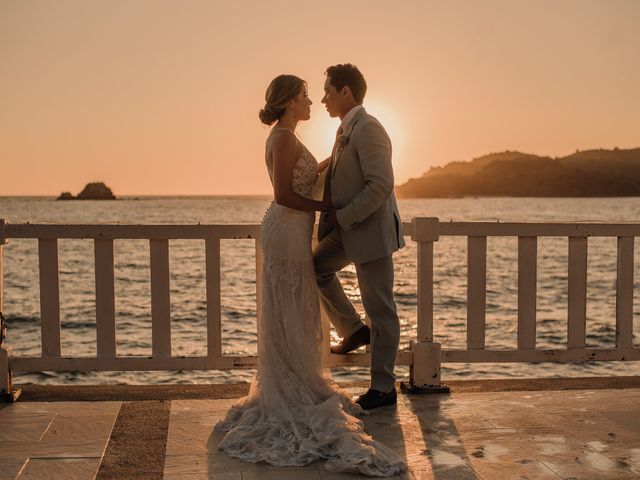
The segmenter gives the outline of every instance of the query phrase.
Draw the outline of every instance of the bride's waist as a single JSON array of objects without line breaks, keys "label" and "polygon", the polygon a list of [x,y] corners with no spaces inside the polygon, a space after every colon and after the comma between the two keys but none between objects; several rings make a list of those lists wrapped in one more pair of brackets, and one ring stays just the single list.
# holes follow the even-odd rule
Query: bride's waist
[{"label": "bride's waist", "polygon": [[304,211],[290,208],[280,204],[273,200],[265,213],[265,218],[270,215],[278,215],[278,214],[303,218],[309,220],[315,220],[315,212],[311,211]]}]

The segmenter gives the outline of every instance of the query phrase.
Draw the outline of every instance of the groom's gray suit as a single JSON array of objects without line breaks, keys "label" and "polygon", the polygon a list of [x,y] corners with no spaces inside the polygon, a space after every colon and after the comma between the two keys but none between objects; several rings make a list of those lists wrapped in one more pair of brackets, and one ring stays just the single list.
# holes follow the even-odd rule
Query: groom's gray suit
[{"label": "groom's gray suit", "polygon": [[387,392],[395,387],[394,365],[399,343],[400,329],[393,293],[394,276],[392,254],[405,244],[395,196],[393,192],[394,180],[391,158],[392,154],[391,141],[379,121],[361,107],[337,138],[326,180],[339,225],[336,229],[326,221],[326,214],[321,215],[318,232],[319,242],[314,253],[316,276],[322,306],[341,337],[352,335],[364,325],[360,317],[346,295],[335,273],[351,263],[355,264],[359,286],[365,311],[371,322],[371,388]]}]

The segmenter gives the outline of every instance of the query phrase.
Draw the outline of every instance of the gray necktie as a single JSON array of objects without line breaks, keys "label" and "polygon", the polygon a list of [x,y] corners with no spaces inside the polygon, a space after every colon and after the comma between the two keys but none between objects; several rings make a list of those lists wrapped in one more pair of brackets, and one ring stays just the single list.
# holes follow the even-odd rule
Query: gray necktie
[{"label": "gray necktie", "polygon": [[323,196],[323,200],[330,199],[331,197],[331,180],[336,159],[340,149],[340,138],[343,132],[342,126],[340,126],[337,131],[330,162],[326,169],[328,169],[325,178],[324,192]]}]

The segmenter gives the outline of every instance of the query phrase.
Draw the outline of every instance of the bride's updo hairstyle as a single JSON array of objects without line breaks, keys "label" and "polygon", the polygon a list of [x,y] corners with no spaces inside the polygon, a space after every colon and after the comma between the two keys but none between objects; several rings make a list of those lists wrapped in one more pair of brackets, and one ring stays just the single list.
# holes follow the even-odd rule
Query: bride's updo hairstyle
[{"label": "bride's updo hairstyle", "polygon": [[259,113],[259,117],[262,123],[267,125],[271,125],[276,121],[284,114],[287,104],[299,94],[305,83],[305,81],[294,75],[283,74],[278,76],[272,80],[266,91],[265,98],[265,106]]}]

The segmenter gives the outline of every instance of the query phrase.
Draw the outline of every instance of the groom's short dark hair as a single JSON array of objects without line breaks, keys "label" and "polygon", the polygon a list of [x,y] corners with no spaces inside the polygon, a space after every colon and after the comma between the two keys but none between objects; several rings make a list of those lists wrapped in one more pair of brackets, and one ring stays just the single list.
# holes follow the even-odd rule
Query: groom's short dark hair
[{"label": "groom's short dark hair", "polygon": [[358,104],[362,103],[366,93],[367,85],[363,75],[356,66],[348,63],[344,64],[339,64],[328,67],[325,73],[330,79],[330,83],[339,91],[345,86],[349,87],[353,95],[354,99]]}]

